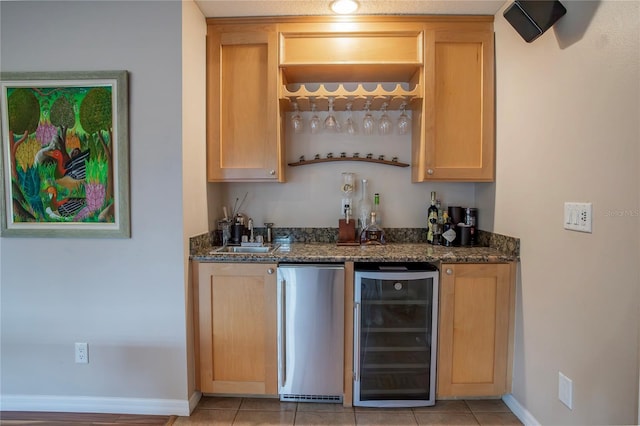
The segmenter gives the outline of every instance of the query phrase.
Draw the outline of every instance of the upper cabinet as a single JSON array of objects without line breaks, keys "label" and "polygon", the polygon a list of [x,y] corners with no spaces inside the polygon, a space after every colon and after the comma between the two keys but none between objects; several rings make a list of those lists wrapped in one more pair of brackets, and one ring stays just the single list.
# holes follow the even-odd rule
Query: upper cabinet
[{"label": "upper cabinet", "polygon": [[284,151],[282,143],[277,91],[277,33],[274,25],[256,25],[208,24],[207,43],[207,173],[209,181],[284,181]]},{"label": "upper cabinet", "polygon": [[423,130],[416,129],[412,136],[412,177],[414,182],[429,181],[467,181],[484,182],[493,181],[495,176],[494,97],[494,54],[493,27],[491,23],[473,25],[455,24],[425,29],[425,84],[423,105],[413,109]]},{"label": "upper cabinet", "polygon": [[375,17],[356,17],[348,21],[331,17],[300,17],[208,19],[208,177],[210,181],[284,181],[284,116],[296,104],[301,111],[309,111],[313,103],[320,110],[326,110],[330,101],[335,110],[364,109],[366,104],[376,111],[385,102],[390,109],[398,109],[405,102],[412,111],[412,178],[413,182],[432,181],[493,181],[495,168],[493,16],[379,16]]}]

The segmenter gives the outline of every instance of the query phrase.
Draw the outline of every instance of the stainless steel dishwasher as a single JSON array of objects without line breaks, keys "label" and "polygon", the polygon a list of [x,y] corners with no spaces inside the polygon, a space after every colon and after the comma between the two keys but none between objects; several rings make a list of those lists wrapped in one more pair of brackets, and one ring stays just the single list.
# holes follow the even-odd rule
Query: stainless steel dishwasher
[{"label": "stainless steel dishwasher", "polygon": [[279,392],[281,401],[341,403],[343,399],[344,313],[344,266],[333,264],[281,264],[278,268],[278,371]]}]

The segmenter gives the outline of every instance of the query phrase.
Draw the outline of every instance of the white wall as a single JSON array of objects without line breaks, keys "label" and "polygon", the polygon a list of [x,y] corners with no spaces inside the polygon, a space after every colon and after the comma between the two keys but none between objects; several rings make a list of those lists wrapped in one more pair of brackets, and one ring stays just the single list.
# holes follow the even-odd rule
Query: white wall
[{"label": "white wall", "polygon": [[[639,39],[640,5],[639,1],[562,1],[568,11],[555,27],[531,44],[526,44],[502,17],[502,10],[496,15],[497,111],[497,180],[495,185],[478,185],[477,197],[480,206],[490,206],[495,197],[494,231],[521,238],[521,258],[516,329],[516,344],[513,395],[541,424],[636,424],[638,405],[638,312],[640,271],[639,224],[640,195],[639,154],[640,128],[640,44]],[[567,201],[593,202],[593,234],[563,231],[563,203]],[[573,411],[565,407],[557,399],[559,370],[573,380]]]},{"label": "white wall", "polygon": [[[1,238],[1,371],[2,409],[56,409],[80,411],[88,406],[94,411],[143,412],[184,412],[188,395],[187,383],[182,190],[182,88],[181,3],[164,1],[90,2],[1,2],[1,71],[129,70],[130,164],[132,237],[128,239],[49,239]],[[86,365],[74,364],[74,342],[88,342],[90,362]]]},{"label": "white wall", "polygon": [[194,347],[192,290],[189,285],[191,276],[189,257],[189,238],[209,231],[207,204],[206,156],[206,44],[206,22],[200,10],[193,1],[182,1],[182,8],[182,152],[183,174],[182,189],[184,270],[185,274],[185,293],[187,321],[187,338],[188,392],[191,397],[195,391],[195,360]]},{"label": "white wall", "polygon": [[[381,207],[384,227],[426,227],[426,212],[430,202],[430,191],[436,191],[444,206],[452,205],[475,206],[474,183],[411,183],[411,169],[364,162],[333,162],[286,168],[286,183],[253,183],[211,184],[215,186],[222,186],[224,191],[222,201],[212,201],[210,209],[218,219],[222,216],[221,204],[225,203],[232,208],[236,198],[242,198],[248,193],[243,211],[254,219],[256,226],[263,226],[263,222],[274,222],[276,227],[337,227],[341,212],[341,193],[342,172],[355,172],[358,179],[368,178],[371,200],[375,192],[380,193]],[[354,137],[344,133],[325,133],[311,134],[308,129],[308,122],[312,114],[306,111],[303,115],[306,127],[302,134],[293,134],[288,127],[286,134],[286,163],[297,162],[301,154],[308,160],[319,154],[324,158],[329,152],[338,157],[342,151],[349,157],[356,151],[363,157],[368,153],[373,153],[375,158],[382,154],[389,160],[397,156],[400,162],[410,163],[411,147],[410,136],[394,134],[386,136],[376,135],[366,136],[361,133],[362,112],[353,113],[361,132]],[[388,112],[395,124],[400,111]],[[346,119],[346,112],[336,112],[340,120]],[[358,186],[353,198],[359,200],[361,191]],[[327,111],[318,113],[322,121],[326,117]],[[374,117],[379,118],[380,112],[374,111]],[[479,216],[482,228],[482,211]]]}]

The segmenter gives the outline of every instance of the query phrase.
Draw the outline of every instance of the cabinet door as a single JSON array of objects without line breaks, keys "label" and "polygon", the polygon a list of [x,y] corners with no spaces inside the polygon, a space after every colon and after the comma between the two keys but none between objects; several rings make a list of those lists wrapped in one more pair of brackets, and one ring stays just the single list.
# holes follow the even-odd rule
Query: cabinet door
[{"label": "cabinet door", "polygon": [[244,264],[200,263],[198,269],[197,315],[198,361],[200,372],[200,391],[207,393],[240,394],[256,394],[277,395],[277,341],[276,268],[276,264]]},{"label": "cabinet door", "polygon": [[438,356],[437,375],[437,397],[490,396],[502,395],[509,392],[511,377],[514,284],[511,264],[441,264],[441,275]]},{"label": "cabinet door", "polygon": [[463,28],[426,31],[424,123],[424,134],[421,141],[424,149],[413,152],[418,156],[418,168],[414,171],[414,181],[436,180],[459,181],[493,181],[495,173],[494,100],[494,48],[492,31],[467,31]]},{"label": "cabinet door", "polygon": [[208,140],[207,167],[209,181],[283,181],[283,152],[280,141],[280,133],[277,92],[277,38],[275,30],[250,31],[242,32],[236,26],[234,31],[228,32],[212,24],[208,30],[207,76],[208,86],[207,136]]}]

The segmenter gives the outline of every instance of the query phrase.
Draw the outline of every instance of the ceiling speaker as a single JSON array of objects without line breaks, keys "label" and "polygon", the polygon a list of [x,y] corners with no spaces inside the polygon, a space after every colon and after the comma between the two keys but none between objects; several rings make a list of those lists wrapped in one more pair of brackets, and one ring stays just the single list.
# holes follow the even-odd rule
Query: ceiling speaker
[{"label": "ceiling speaker", "polygon": [[566,8],[557,0],[517,0],[504,11],[503,16],[515,29],[522,37],[525,41],[529,43],[535,40],[554,24],[559,19],[566,14]]}]

